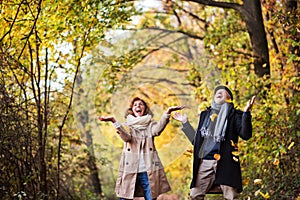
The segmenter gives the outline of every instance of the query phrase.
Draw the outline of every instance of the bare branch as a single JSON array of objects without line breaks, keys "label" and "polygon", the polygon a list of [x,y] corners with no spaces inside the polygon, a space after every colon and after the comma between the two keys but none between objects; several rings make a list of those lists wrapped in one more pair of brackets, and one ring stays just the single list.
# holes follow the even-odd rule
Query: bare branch
[{"label": "bare branch", "polygon": [[25,38],[27,38],[25,43],[18,57],[18,61],[20,59],[21,55],[22,55],[25,48],[31,35],[32,34],[34,29],[35,29],[38,18],[41,11],[41,6],[42,0],[40,0],[38,3],[38,12],[34,20],[34,23],[27,37]]},{"label": "bare branch", "polygon": [[5,37],[6,35],[10,33],[14,25],[14,23],[15,23],[20,10],[22,3],[23,5],[24,0],[19,4],[19,6],[16,13],[15,18],[14,18],[9,30],[4,34],[0,40],[1,43],[2,41]]},{"label": "bare branch", "polygon": [[193,18],[203,23],[208,23],[203,19],[202,19],[193,13],[183,8],[183,7],[176,3],[176,5],[179,9]]},{"label": "bare branch", "polygon": [[193,2],[209,6],[212,6],[222,8],[233,9],[239,11],[241,9],[241,5],[236,3],[221,2],[210,0],[184,0],[182,1]]},{"label": "bare branch", "polygon": [[[180,33],[185,35],[189,37],[194,39],[198,39],[201,40],[205,38],[197,35],[195,35],[191,33],[186,32],[182,30],[171,30],[155,27],[145,27],[147,28],[142,28],[138,30],[153,30],[166,32],[171,33]],[[136,31],[136,29],[126,29],[128,30],[132,30]]]}]

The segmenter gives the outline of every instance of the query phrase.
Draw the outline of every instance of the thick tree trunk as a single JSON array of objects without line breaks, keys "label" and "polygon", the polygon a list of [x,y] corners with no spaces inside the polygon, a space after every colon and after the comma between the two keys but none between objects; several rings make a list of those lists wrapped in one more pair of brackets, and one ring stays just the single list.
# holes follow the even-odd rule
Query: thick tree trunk
[{"label": "thick tree trunk", "polygon": [[243,0],[243,4],[224,2],[220,1],[208,0],[186,0],[189,1],[194,2],[205,5],[227,9],[233,9],[241,14],[246,24],[247,29],[249,33],[252,46],[253,50],[254,64],[255,72],[259,77],[268,76],[270,75],[270,68],[269,57],[268,44],[264,27],[261,5],[260,0]]},{"label": "thick tree trunk", "polygon": [[267,41],[265,29],[263,21],[261,5],[260,0],[244,0],[244,5],[243,3],[242,9],[239,10],[244,19],[245,20],[247,29],[249,33],[252,46],[253,49],[254,63],[255,72],[259,77],[268,76],[270,75],[270,65],[269,58],[268,43]]}]

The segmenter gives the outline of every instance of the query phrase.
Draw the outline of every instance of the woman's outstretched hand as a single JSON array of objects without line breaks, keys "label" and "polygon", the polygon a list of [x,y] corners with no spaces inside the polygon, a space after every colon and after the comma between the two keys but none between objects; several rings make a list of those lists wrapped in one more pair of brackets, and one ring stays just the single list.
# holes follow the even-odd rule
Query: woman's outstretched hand
[{"label": "woman's outstretched hand", "polygon": [[109,121],[113,123],[117,122],[116,121],[116,119],[112,116],[100,116],[97,118],[101,121]]},{"label": "woman's outstretched hand", "polygon": [[168,108],[166,112],[168,114],[170,114],[174,111],[181,110],[186,107],[183,105],[181,106],[172,106]]},{"label": "woman's outstretched hand", "polygon": [[173,116],[174,119],[183,123],[186,123],[188,119],[186,114],[182,114],[178,112],[175,112]]}]

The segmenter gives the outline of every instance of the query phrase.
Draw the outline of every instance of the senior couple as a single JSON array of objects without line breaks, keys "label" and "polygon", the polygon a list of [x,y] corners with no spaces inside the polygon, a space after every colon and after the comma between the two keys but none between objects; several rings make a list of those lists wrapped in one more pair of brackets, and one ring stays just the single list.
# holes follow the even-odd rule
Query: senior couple
[{"label": "senior couple", "polygon": [[[233,95],[229,88],[223,85],[215,87],[214,93],[214,97],[210,107],[200,113],[199,123],[195,130],[190,124],[186,115],[175,112],[173,118],[181,122],[183,131],[194,147],[193,156],[193,173],[189,197],[193,200],[199,200],[204,199],[205,195],[216,188],[219,188],[218,192],[223,194],[224,198],[230,200],[238,199],[238,195],[242,190],[242,179],[237,145],[239,137],[245,140],[251,139],[252,133],[252,128],[250,111],[255,101],[255,95],[249,100],[243,111],[235,109],[232,102]],[[134,197],[142,197],[146,200],[156,199],[159,195],[167,192],[171,190],[162,164],[157,152],[154,142],[154,138],[160,135],[168,123],[172,112],[182,110],[185,106],[171,106],[163,113],[159,121],[152,120],[153,114],[145,101],[138,97],[134,97],[125,113],[126,122],[121,124],[114,116],[101,116],[97,118],[101,121],[108,121],[112,122],[118,134],[124,142],[116,185],[115,191],[120,200],[129,199],[134,199]]]}]

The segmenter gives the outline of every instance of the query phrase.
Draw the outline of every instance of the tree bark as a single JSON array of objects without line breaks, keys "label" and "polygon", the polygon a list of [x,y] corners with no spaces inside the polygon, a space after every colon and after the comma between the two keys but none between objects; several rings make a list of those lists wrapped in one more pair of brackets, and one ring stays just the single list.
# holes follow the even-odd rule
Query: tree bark
[{"label": "tree bark", "polygon": [[251,43],[253,49],[254,67],[255,72],[259,77],[268,76],[270,75],[270,68],[269,55],[267,39],[263,21],[261,5],[260,0],[243,0],[243,4],[239,4],[235,3],[225,2],[209,0],[185,0],[187,1],[194,2],[205,5],[222,8],[227,9],[233,9],[240,13],[244,20],[250,37]]},{"label": "tree bark", "polygon": [[[93,140],[92,136],[91,131],[88,127],[89,119],[89,111],[88,107],[80,105],[82,101],[80,100],[83,99],[88,99],[84,96],[87,95],[85,89],[81,88],[78,93],[79,105],[77,106],[82,108],[78,114],[78,117],[80,125],[81,126],[86,138],[86,145],[88,149],[88,162],[87,164],[90,171],[90,177],[92,184],[93,190],[96,196],[97,196],[100,200],[102,191],[99,176],[98,169],[96,163],[95,155],[94,150]],[[76,80],[77,86],[80,88],[82,85],[82,78],[81,74],[79,74]]]},{"label": "tree bark", "polygon": [[[291,29],[293,30],[298,28],[297,27],[299,23],[299,11],[297,11],[298,7],[298,3],[297,0],[286,0],[285,3],[285,15],[287,22],[290,26],[294,26],[295,27]],[[299,59],[300,55],[300,44],[299,46],[300,38],[300,34],[294,33],[291,32],[293,31],[286,30],[285,31],[289,37],[291,39],[295,41],[295,45],[293,47],[292,44],[289,48],[290,53],[296,55]],[[295,68],[299,74],[300,66],[300,61],[298,60],[293,60],[293,61]]]},{"label": "tree bark", "polygon": [[268,76],[270,75],[270,65],[269,58],[268,43],[267,41],[265,29],[263,21],[261,5],[260,0],[244,0],[244,3],[240,12],[243,17],[245,21],[246,25],[250,38],[253,50],[254,62],[254,66],[255,72],[259,77]]}]

